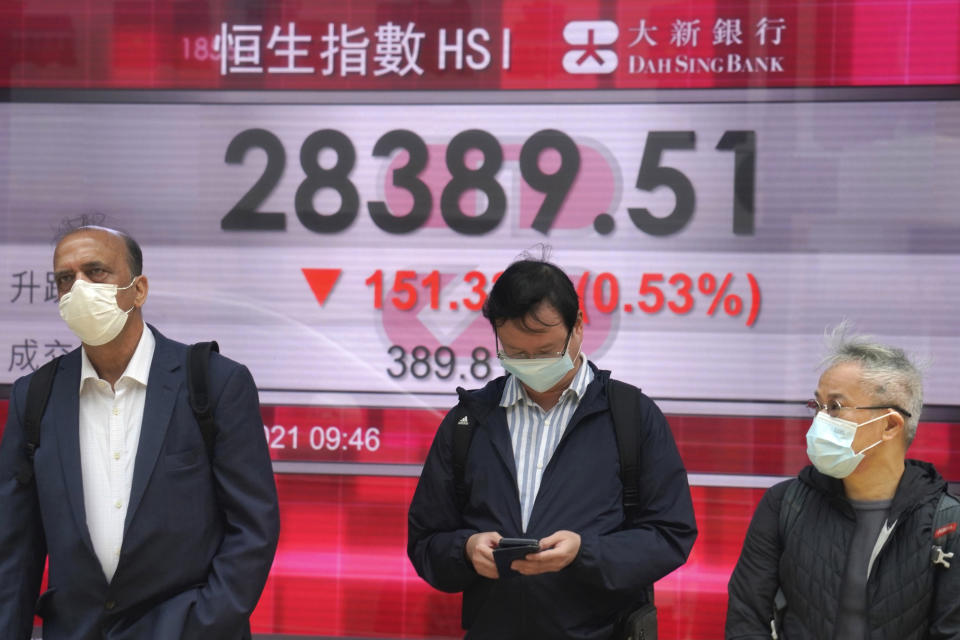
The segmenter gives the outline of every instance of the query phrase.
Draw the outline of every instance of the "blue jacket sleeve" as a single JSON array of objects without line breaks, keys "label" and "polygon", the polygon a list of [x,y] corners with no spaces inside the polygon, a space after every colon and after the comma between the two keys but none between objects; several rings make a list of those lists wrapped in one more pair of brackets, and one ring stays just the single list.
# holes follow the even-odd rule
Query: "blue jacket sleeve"
[{"label": "blue jacket sleeve", "polygon": [[465,544],[469,537],[478,532],[464,527],[456,495],[453,470],[453,417],[456,412],[450,411],[438,430],[428,454],[409,509],[408,518],[408,555],[418,574],[430,585],[445,592],[461,592],[480,578],[465,554]]},{"label": "blue jacket sleeve", "polygon": [[269,573],[277,546],[280,525],[277,493],[268,449],[264,436],[257,389],[247,367],[236,365],[230,373],[216,402],[214,414],[218,430],[213,450],[213,469],[217,498],[225,526],[224,538],[212,562],[206,584],[199,590],[196,603],[187,619],[182,639],[240,637],[259,598]]},{"label": "blue jacket sleeve", "polygon": [[769,639],[771,634],[771,622],[774,612],[774,598],[779,585],[779,563],[782,552],[782,545],[779,532],[779,511],[789,481],[774,486],[765,492],[756,509],[748,529],[739,558],[728,584],[728,607],[725,628],[725,636],[728,640]]},{"label": "blue jacket sleeve", "polygon": [[644,425],[640,442],[639,481],[641,503],[634,519],[622,529],[608,534],[583,536],[578,557],[570,567],[583,581],[607,592],[635,592],[663,577],[683,564],[689,555],[697,535],[697,530],[687,475],[666,419],[653,402],[644,395],[641,419]]},{"label": "blue jacket sleeve", "polygon": [[42,576],[46,554],[46,546],[35,482],[22,486],[16,478],[20,463],[26,459],[21,405],[26,396],[27,378],[21,378],[14,385],[10,401],[8,417],[0,446],[0,637],[13,640],[28,640],[31,636],[34,618],[34,611]]}]

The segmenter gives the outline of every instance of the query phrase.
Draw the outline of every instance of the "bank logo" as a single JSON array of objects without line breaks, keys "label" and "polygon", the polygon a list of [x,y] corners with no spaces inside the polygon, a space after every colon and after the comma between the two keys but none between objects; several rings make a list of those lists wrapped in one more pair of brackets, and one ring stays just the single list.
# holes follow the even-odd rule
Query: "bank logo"
[{"label": "bank logo", "polygon": [[574,46],[563,56],[563,68],[570,74],[609,74],[616,70],[618,63],[618,56],[612,49],[602,47],[614,44],[619,36],[619,29],[616,23],[609,21],[571,21],[564,27],[563,36],[566,43]]}]

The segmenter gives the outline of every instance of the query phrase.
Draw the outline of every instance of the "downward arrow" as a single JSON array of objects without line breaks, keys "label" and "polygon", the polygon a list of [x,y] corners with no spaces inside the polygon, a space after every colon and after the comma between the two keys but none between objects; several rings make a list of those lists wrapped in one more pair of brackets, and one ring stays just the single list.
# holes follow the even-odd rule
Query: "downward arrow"
[{"label": "downward arrow", "polygon": [[342,273],[342,269],[313,269],[303,268],[302,271],[320,306],[322,307]]}]

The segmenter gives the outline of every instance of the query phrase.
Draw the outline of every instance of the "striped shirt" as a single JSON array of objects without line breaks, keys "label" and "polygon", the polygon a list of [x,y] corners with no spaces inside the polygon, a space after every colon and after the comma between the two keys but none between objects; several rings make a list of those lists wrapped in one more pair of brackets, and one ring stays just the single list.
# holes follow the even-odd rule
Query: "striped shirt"
[{"label": "striped shirt", "polygon": [[543,474],[586,390],[595,376],[584,355],[580,367],[568,388],[564,390],[557,404],[546,412],[530,398],[515,376],[509,374],[499,405],[505,408],[508,427],[513,448],[522,516],[522,527],[526,531]]}]

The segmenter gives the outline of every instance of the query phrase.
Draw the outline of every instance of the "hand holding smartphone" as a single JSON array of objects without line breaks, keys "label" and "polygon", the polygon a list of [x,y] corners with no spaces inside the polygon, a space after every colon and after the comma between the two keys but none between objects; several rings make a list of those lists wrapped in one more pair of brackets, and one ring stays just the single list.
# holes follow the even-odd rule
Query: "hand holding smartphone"
[{"label": "hand holding smartphone", "polygon": [[513,560],[524,558],[528,554],[540,552],[539,542],[535,539],[519,538],[501,538],[498,547],[493,550],[494,558],[500,578],[513,577],[521,575],[509,567]]}]

